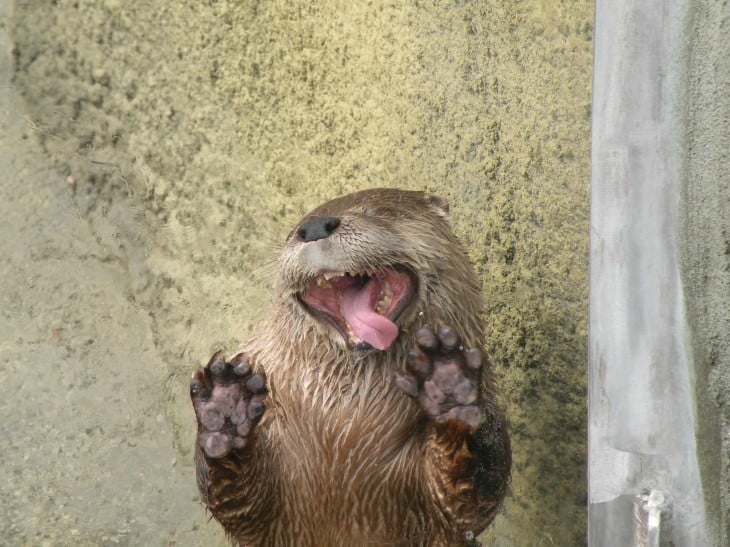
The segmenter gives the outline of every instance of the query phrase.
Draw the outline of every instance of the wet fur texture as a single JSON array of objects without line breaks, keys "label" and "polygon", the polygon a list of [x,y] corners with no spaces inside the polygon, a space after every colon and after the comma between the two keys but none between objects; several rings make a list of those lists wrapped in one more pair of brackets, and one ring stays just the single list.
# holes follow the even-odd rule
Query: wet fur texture
[{"label": "wet fur texture", "polygon": [[[395,378],[406,373],[406,354],[414,345],[414,334],[419,327],[451,325],[465,348],[483,348],[482,294],[470,261],[448,225],[446,201],[421,192],[381,189],[355,193],[324,204],[301,221],[325,215],[340,218],[340,227],[329,237],[312,242],[297,241],[296,228],[290,234],[279,259],[277,284],[271,311],[260,331],[240,349],[255,371],[265,373],[268,387],[264,413],[249,435],[246,446],[217,459],[208,456],[197,443],[196,456],[199,489],[209,509],[235,543],[255,545],[460,545],[479,534],[493,519],[507,488],[511,461],[509,441],[488,364],[479,372],[480,392],[478,403],[485,417],[475,432],[458,422],[436,423],[425,414],[419,403],[396,386]],[[418,278],[417,295],[397,320],[400,334],[387,351],[353,352],[331,325],[314,317],[302,304],[297,296],[315,275],[324,271],[366,271],[397,264],[406,265]],[[192,396],[198,413],[201,394]]]}]

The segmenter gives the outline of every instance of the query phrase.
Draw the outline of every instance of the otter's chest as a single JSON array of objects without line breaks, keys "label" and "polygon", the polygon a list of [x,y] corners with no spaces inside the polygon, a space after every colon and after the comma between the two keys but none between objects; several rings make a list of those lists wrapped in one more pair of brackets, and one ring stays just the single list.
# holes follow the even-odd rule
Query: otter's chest
[{"label": "otter's chest", "polygon": [[391,378],[376,370],[356,370],[348,374],[344,371],[336,376],[314,373],[300,375],[295,384],[276,386],[276,377],[269,378],[272,385],[272,421],[270,428],[273,444],[276,448],[283,472],[296,487],[291,489],[295,496],[317,503],[326,513],[349,515],[360,512],[372,518],[376,511],[375,507],[353,512],[353,506],[359,506],[371,500],[374,506],[384,500],[413,500],[415,484],[419,475],[419,415],[413,402],[395,387]]}]

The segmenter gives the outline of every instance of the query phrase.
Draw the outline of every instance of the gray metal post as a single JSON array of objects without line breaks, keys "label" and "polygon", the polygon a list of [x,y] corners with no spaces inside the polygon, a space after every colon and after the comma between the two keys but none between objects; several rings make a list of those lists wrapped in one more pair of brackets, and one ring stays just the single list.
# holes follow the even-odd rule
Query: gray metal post
[{"label": "gray metal post", "polygon": [[669,542],[682,547],[706,546],[704,507],[695,448],[695,407],[691,357],[685,342],[688,335],[679,271],[677,241],[678,221],[677,214],[684,162],[683,137],[685,132],[683,110],[686,76],[683,61],[688,13],[687,0],[597,0],[596,13],[592,161],[589,416],[589,546],[659,545]]}]

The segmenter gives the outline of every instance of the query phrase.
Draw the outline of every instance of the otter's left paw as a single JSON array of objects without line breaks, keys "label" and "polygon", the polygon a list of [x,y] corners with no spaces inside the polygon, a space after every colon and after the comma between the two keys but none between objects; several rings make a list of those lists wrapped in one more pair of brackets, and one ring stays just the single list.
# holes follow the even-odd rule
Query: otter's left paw
[{"label": "otter's left paw", "polygon": [[465,349],[460,346],[459,337],[453,329],[447,326],[441,327],[437,333],[429,326],[417,330],[415,337],[416,346],[407,353],[407,368],[411,375],[396,377],[396,385],[407,394],[417,399],[425,413],[436,422],[441,424],[454,423],[460,424],[472,432],[476,430],[484,420],[484,414],[480,407],[482,354],[478,348]]}]

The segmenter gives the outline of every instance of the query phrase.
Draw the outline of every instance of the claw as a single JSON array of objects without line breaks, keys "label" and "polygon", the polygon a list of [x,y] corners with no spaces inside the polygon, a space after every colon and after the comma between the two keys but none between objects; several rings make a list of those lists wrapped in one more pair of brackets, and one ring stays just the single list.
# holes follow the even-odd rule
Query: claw
[{"label": "claw", "polygon": [[405,376],[398,375],[395,380],[396,386],[409,396],[416,398],[419,392],[417,382],[412,378]]},{"label": "claw", "polygon": [[225,355],[223,351],[218,351],[214,356],[209,365],[209,368],[212,374],[219,376],[223,374],[227,366],[225,359]]},{"label": "claw", "polygon": [[194,371],[192,376],[190,380],[190,393],[191,397],[201,397],[206,395],[205,385],[202,379],[203,375],[203,372],[200,368]]},{"label": "claw", "polygon": [[465,352],[465,360],[467,364],[471,369],[475,370],[479,370],[482,366],[482,353],[480,349],[476,348],[471,348]]},{"label": "claw", "polygon": [[248,415],[249,419],[253,420],[257,418],[262,415],[264,411],[264,407],[263,403],[256,401],[257,402],[251,401],[248,407]]},{"label": "claw", "polygon": [[439,328],[438,337],[444,350],[449,351],[455,349],[459,342],[459,338],[455,330],[448,326],[445,325]]},{"label": "claw", "polygon": [[266,381],[265,377],[261,374],[255,374],[247,381],[246,386],[252,393],[260,393],[265,391],[265,387]]},{"label": "claw", "polygon": [[250,365],[246,360],[243,354],[239,353],[231,360],[231,364],[233,368],[234,373],[239,376],[244,376],[250,373],[251,369]]},{"label": "claw", "polygon": [[425,378],[431,371],[431,365],[427,355],[419,348],[416,348],[409,350],[406,356],[407,367],[420,378]]},{"label": "claw", "polygon": [[433,330],[430,326],[426,326],[417,330],[415,334],[415,339],[417,344],[422,347],[429,350],[436,350],[438,347],[438,340]]}]

